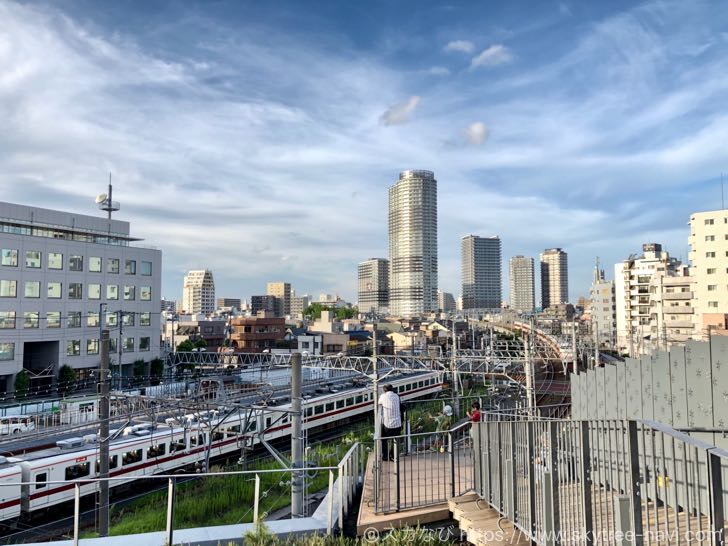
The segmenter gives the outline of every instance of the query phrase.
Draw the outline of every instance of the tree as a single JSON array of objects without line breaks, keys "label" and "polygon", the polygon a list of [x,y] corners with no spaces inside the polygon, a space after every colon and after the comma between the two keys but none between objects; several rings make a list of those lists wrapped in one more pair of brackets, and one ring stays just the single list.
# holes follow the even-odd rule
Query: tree
[{"label": "tree", "polygon": [[59,369],[58,378],[58,390],[61,395],[65,396],[67,393],[72,391],[75,386],[77,378],[75,370],[68,365],[64,365]]},{"label": "tree", "polygon": [[135,378],[142,378],[145,374],[146,363],[143,359],[139,359],[133,362],[133,373]]},{"label": "tree", "polygon": [[359,312],[357,307],[349,308],[344,308],[346,307],[332,309],[331,307],[316,302],[309,305],[304,311],[304,316],[308,316],[314,319],[320,319],[322,311],[326,310],[330,311],[333,310],[335,318],[341,320],[357,317]]},{"label": "tree", "polygon": [[194,343],[194,348],[205,348],[207,347],[207,343],[205,339],[201,338],[198,338]]},{"label": "tree", "polygon": [[177,351],[182,352],[188,352],[192,351],[195,347],[193,343],[188,339],[187,339],[179,343],[177,347]]},{"label": "tree", "polygon": [[25,397],[28,393],[30,386],[30,378],[27,371],[23,369],[16,374],[15,381],[15,393],[16,397],[20,398]]},{"label": "tree", "polygon": [[159,358],[154,358],[150,363],[150,370],[151,380],[152,384],[159,384],[159,383],[164,372],[164,361]]}]

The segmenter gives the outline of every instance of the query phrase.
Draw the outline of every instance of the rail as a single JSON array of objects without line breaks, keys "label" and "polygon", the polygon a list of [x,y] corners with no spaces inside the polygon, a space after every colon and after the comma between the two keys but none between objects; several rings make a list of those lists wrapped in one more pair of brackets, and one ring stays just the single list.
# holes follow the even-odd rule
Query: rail
[{"label": "rail", "polygon": [[635,544],[725,544],[726,488],[723,481],[728,469],[728,452],[653,421],[585,421],[565,420],[511,421],[480,422],[473,427],[475,471],[474,489],[489,506],[513,522],[516,529],[534,544]]}]

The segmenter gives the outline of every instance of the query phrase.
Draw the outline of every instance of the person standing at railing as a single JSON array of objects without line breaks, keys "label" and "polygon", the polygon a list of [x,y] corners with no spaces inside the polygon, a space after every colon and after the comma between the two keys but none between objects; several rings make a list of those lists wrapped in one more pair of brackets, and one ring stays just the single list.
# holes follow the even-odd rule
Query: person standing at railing
[{"label": "person standing at railing", "polygon": [[[386,384],[383,388],[384,392],[379,399],[381,422],[382,452],[382,460],[389,461],[394,461],[394,448],[390,442],[390,438],[400,435],[402,423],[402,404],[399,396],[395,393],[391,384]],[[396,438],[393,442],[397,442]]]},{"label": "person standing at railing", "polygon": [[471,421],[471,425],[469,433],[472,441],[473,437],[473,424],[481,422],[481,418],[480,405],[478,401],[474,401],[471,406],[471,411],[466,412],[467,417]]}]

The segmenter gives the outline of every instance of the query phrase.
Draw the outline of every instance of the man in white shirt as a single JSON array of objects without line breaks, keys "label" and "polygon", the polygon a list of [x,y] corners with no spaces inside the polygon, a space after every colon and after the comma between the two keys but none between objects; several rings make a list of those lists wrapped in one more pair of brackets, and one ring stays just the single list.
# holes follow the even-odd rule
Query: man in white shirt
[{"label": "man in white shirt", "polygon": [[401,402],[399,396],[395,393],[391,384],[386,384],[383,388],[384,392],[379,398],[380,415],[382,444],[382,459],[386,461],[394,461],[394,447],[390,447],[390,443],[389,438],[400,435],[402,423],[401,406]]}]

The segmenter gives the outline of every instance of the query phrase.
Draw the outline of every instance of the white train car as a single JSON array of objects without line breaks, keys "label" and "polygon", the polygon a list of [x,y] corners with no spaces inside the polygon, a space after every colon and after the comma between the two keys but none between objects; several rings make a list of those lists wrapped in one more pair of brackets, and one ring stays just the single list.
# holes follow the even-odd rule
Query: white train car
[{"label": "white train car", "polygon": [[[207,455],[212,459],[238,452],[243,445],[254,446],[263,437],[268,441],[290,437],[290,403],[266,408],[256,408],[244,413],[221,416],[217,412],[186,416],[182,423],[169,419],[166,423],[153,425],[149,423],[126,428],[119,437],[111,442],[109,468],[111,477],[124,478],[110,481],[110,488],[135,480],[138,476],[168,473],[203,461]],[[9,464],[6,478],[0,477],[3,486],[1,506],[7,506],[7,511],[0,512],[0,520],[6,520],[73,500],[75,484],[80,482],[82,496],[97,492],[97,483],[89,480],[97,477],[99,472],[99,451],[94,435],[87,437],[60,441],[55,448],[29,454]],[[310,432],[347,423],[353,418],[373,411],[373,395],[367,386],[323,395],[303,401],[303,427]],[[404,401],[438,393],[442,388],[441,376],[435,371],[393,378],[389,381]]]},{"label": "white train car", "polygon": [[21,468],[11,459],[0,457],[0,521],[6,520],[18,517],[21,512],[20,500],[22,475]]}]

